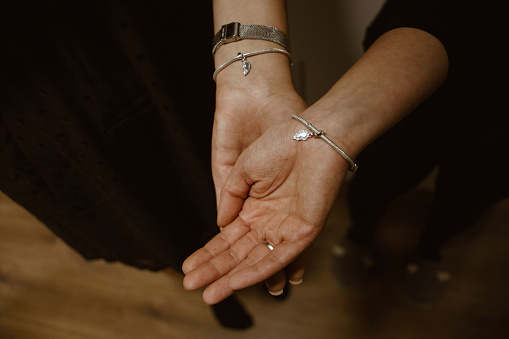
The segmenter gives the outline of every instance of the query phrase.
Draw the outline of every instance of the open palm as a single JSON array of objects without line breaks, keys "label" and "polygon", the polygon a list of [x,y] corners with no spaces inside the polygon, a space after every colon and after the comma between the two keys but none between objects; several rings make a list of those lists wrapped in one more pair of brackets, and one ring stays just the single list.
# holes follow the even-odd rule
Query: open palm
[{"label": "open palm", "polygon": [[[223,231],[185,261],[183,268],[185,274],[184,285],[186,289],[196,289],[209,285],[204,292],[204,301],[211,304],[221,301],[235,291],[264,281],[291,264],[312,242],[318,235],[323,226],[347,169],[347,164],[324,141],[314,140],[299,143],[291,139],[294,133],[303,126],[291,121],[270,129],[261,137],[242,153],[224,185],[218,210],[218,225],[224,227]],[[274,250],[270,251],[265,243],[273,244]]]}]

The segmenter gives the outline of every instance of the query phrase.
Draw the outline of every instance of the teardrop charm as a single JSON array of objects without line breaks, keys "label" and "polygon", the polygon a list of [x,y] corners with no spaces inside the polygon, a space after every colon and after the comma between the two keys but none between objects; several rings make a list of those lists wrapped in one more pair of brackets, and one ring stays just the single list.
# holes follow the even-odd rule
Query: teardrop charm
[{"label": "teardrop charm", "polygon": [[249,61],[244,57],[243,57],[242,61],[243,69],[243,73],[245,77],[248,73],[249,73],[251,69],[251,65]]}]

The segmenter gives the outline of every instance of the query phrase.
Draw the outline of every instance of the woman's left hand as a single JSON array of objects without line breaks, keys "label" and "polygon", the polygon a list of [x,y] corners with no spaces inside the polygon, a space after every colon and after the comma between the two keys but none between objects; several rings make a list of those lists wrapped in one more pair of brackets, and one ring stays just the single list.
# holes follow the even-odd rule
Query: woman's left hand
[{"label": "woman's left hand", "polygon": [[[307,141],[294,141],[292,136],[303,127],[299,122],[290,121],[269,129],[239,157],[223,187],[218,212],[218,225],[224,227],[220,233],[184,262],[183,269],[185,274],[184,287],[191,291],[208,285],[203,294],[204,302],[214,304],[224,299],[238,290],[268,280],[269,289],[275,291],[283,288],[287,279],[298,281],[302,278],[303,269],[293,269],[289,265],[296,261],[318,235],[324,224],[349,166],[327,143],[315,138]],[[270,250],[266,243],[272,246]]]}]

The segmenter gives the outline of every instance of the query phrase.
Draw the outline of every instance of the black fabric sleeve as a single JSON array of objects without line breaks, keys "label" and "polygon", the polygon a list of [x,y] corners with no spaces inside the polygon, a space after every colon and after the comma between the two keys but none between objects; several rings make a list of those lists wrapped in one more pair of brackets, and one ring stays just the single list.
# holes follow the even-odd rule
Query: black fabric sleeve
[{"label": "black fabric sleeve", "polygon": [[450,63],[450,71],[455,72],[467,63],[485,42],[490,33],[497,29],[496,25],[501,21],[501,17],[507,14],[507,5],[505,1],[495,0],[408,0],[388,0],[369,28],[364,43],[365,48],[369,47],[378,37],[390,30],[401,27],[410,27],[420,29],[431,34],[440,40],[448,52]]}]

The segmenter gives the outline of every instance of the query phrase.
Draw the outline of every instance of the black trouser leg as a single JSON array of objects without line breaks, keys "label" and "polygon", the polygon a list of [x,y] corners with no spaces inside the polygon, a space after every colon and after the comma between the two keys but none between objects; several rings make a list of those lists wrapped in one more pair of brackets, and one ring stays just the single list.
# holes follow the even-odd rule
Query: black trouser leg
[{"label": "black trouser leg", "polygon": [[376,227],[390,203],[403,194],[416,186],[432,171],[439,161],[443,139],[438,136],[441,132],[443,125],[437,125],[433,116],[439,115],[440,111],[436,109],[429,109],[429,103],[412,113],[397,125],[366,148],[357,159],[359,166],[359,171],[353,179],[349,188],[348,197],[349,209],[352,221],[348,232],[347,237],[361,245],[368,246],[372,240]]},{"label": "black trouser leg", "polygon": [[[476,139],[471,149],[467,144],[460,152],[451,154],[441,165],[437,181],[435,195],[431,210],[417,250],[419,255],[431,260],[441,260],[441,246],[451,239],[473,226],[479,219],[487,208],[499,201],[509,196],[509,162],[505,155],[509,146],[509,129],[499,125],[486,131],[484,137]],[[485,159],[489,167],[483,166],[481,159]]]}]

